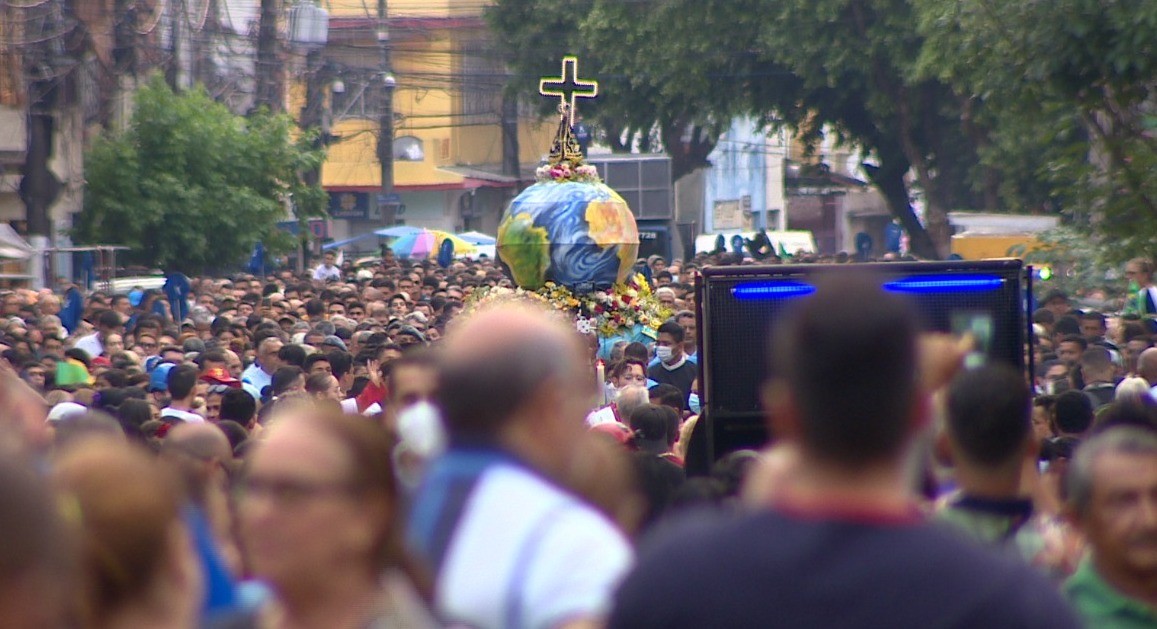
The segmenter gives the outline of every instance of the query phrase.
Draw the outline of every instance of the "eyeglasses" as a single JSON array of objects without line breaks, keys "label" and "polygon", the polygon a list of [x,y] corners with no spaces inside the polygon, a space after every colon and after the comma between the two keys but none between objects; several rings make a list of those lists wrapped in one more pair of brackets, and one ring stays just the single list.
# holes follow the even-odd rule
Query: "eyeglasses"
[{"label": "eyeglasses", "polygon": [[255,477],[247,477],[234,487],[239,499],[246,500],[264,497],[282,505],[300,504],[308,500],[331,496],[351,496],[354,490],[349,484],[342,482],[315,482],[287,479],[266,479]]},{"label": "eyeglasses", "polygon": [[220,384],[216,384],[208,386],[208,394],[223,394],[232,388],[228,385]]}]

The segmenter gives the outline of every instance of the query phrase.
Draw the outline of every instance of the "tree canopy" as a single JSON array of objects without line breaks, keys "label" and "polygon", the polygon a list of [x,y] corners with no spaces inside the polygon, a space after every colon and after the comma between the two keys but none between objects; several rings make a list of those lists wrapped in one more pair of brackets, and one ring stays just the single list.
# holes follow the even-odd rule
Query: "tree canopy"
[{"label": "tree canopy", "polygon": [[920,7],[918,28],[928,40],[921,53],[920,73],[939,76],[974,103],[975,118],[991,140],[982,157],[1009,172],[1002,195],[1007,205],[1030,209],[1060,209],[1076,226],[1088,228],[1113,245],[1104,249],[1109,259],[1119,262],[1134,255],[1154,255],[1157,242],[1157,145],[1154,134],[1157,80],[1157,5],[1116,0],[1049,0],[1045,2],[995,2],[991,0],[913,0]]},{"label": "tree canopy", "polygon": [[[866,153],[865,171],[910,235],[914,252],[927,258],[945,255],[948,243],[947,211],[964,209],[1063,212],[1142,249],[1157,231],[1157,154],[1153,149],[1152,85],[1157,63],[1157,7],[1114,0],[1055,0],[1004,3],[987,0],[581,0],[562,4],[542,0],[497,0],[489,15],[514,71],[514,90],[533,94],[535,77],[554,73],[562,53],[580,54],[587,74],[604,81],[599,101],[587,107],[613,148],[630,149],[618,142],[625,136],[646,147],[649,133],[658,129],[656,142],[672,156],[675,177],[703,165],[717,137],[737,114],[758,117],[770,127],[789,127],[807,141],[829,133]],[[923,225],[917,220],[911,202],[919,194],[925,209]]]},{"label": "tree canopy", "polygon": [[286,218],[286,208],[292,203],[298,218],[322,213],[325,196],[320,186],[303,184],[301,173],[320,164],[324,154],[311,147],[312,137],[297,130],[291,118],[262,111],[246,118],[235,115],[200,89],[175,94],[158,75],[137,93],[132,119],[125,131],[97,138],[86,157],[87,186],[84,209],[77,217],[73,235],[78,242],[126,245],[128,262],[191,273],[227,268],[243,261],[258,240],[271,251],[285,250],[292,244],[291,237],[275,225]]}]

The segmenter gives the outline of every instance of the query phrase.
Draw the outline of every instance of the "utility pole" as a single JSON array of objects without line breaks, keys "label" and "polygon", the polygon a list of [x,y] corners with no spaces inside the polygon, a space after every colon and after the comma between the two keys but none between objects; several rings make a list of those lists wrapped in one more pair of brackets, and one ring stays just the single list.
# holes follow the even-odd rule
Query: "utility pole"
[{"label": "utility pole", "polygon": [[135,90],[138,67],[137,40],[138,9],[134,0],[116,0],[115,7],[116,24],[114,28],[113,64],[113,72],[116,85],[110,98],[104,99],[100,106],[100,118],[102,125],[107,129],[122,129],[127,123],[122,117],[124,99]]},{"label": "utility pole", "polygon": [[169,9],[171,22],[170,27],[170,37],[171,57],[166,72],[166,81],[172,91],[177,92],[183,89],[182,82],[182,31],[181,27],[186,15],[184,0],[170,0]]},{"label": "utility pole", "polygon": [[190,84],[202,84],[207,91],[212,95],[217,83],[216,68],[214,62],[214,49],[217,43],[217,36],[220,32],[220,26],[218,18],[218,0],[201,0],[208,3],[200,25],[189,31],[189,53],[190,61],[189,68]]},{"label": "utility pole", "polygon": [[[324,68],[323,53],[323,48],[315,48],[307,51],[306,58],[306,91],[305,102],[300,114],[300,125],[304,130],[315,130],[319,134],[313,144],[313,148],[322,148],[326,142],[326,135],[329,130],[325,125],[325,99],[324,89],[328,83],[327,78],[328,74]],[[320,168],[312,168],[302,174],[304,181],[311,186],[320,181]]]},{"label": "utility pole", "polygon": [[391,71],[390,49],[387,0],[377,0],[377,36],[380,58],[380,69],[379,82],[381,106],[377,150],[381,173],[381,188],[378,202],[382,221],[385,226],[395,225],[399,205],[394,194],[393,149],[394,122],[393,105],[393,92],[397,82]]},{"label": "utility pole", "polygon": [[504,89],[502,99],[501,124],[503,145],[502,162],[502,171],[504,175],[515,177],[521,184],[520,151],[518,133],[518,103],[517,96],[512,90]]},{"label": "utility pole", "polygon": [[273,112],[284,112],[283,92],[284,73],[277,28],[278,18],[281,12],[281,0],[261,0],[256,63],[256,91],[254,109],[263,105]]},{"label": "utility pole", "polygon": [[32,267],[35,285],[41,286],[44,279],[43,251],[52,246],[53,232],[50,214],[50,208],[58,198],[62,185],[50,166],[58,113],[65,100],[62,96],[63,83],[72,79],[66,75],[64,41],[68,26],[61,0],[50,0],[25,9],[26,36],[29,43],[23,46],[23,73],[27,82],[27,144],[19,190],[19,195],[25,206],[29,240],[39,254]]}]

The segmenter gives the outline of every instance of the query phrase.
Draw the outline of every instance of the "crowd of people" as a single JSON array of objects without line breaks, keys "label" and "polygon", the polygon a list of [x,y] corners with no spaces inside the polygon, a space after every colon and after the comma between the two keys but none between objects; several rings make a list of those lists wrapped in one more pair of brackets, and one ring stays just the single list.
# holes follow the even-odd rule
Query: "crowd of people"
[{"label": "crowd of people", "polygon": [[0,627],[541,627],[920,626],[1157,627],[1157,333],[1137,291],[1136,310],[1119,319],[1073,309],[1064,293],[1044,294],[1033,319],[1035,371],[1029,377],[1000,364],[965,368],[968,340],[921,333],[910,304],[850,266],[828,277],[778,325],[765,350],[771,369],[762,400],[775,442],[763,451],[730,452],[704,476],[688,476],[683,466],[701,409],[694,289],[696,270],[719,259],[670,264],[656,255],[639,264],[671,315],[651,343],[621,342],[607,348],[579,335],[567,317],[534,301],[473,304],[469,296],[484,286],[511,286],[501,267],[486,259],[449,264],[386,258],[362,269],[340,264],[331,255],[307,274],[192,279],[180,304],[161,291],[85,292],[79,305],[64,298],[74,287],[0,294]]}]

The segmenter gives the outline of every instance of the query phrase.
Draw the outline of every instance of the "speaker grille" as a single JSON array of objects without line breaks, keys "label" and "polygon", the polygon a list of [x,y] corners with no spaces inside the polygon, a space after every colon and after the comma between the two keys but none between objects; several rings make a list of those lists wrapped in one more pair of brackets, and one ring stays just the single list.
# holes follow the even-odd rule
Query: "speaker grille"
[{"label": "speaker grille", "polygon": [[[738,422],[744,434],[750,433],[750,426],[762,416],[758,392],[768,373],[767,363],[771,330],[793,304],[814,289],[812,283],[817,274],[850,269],[843,265],[785,265],[765,267],[722,267],[705,269],[701,277],[700,363],[706,413],[721,439],[737,431],[725,429],[727,422]],[[953,332],[976,321],[990,337],[985,351],[989,360],[1005,362],[1023,371],[1026,334],[1021,260],[1000,261],[857,265],[874,271],[887,289],[908,296],[927,330]],[[833,383],[833,394],[838,394],[838,383]]]}]

